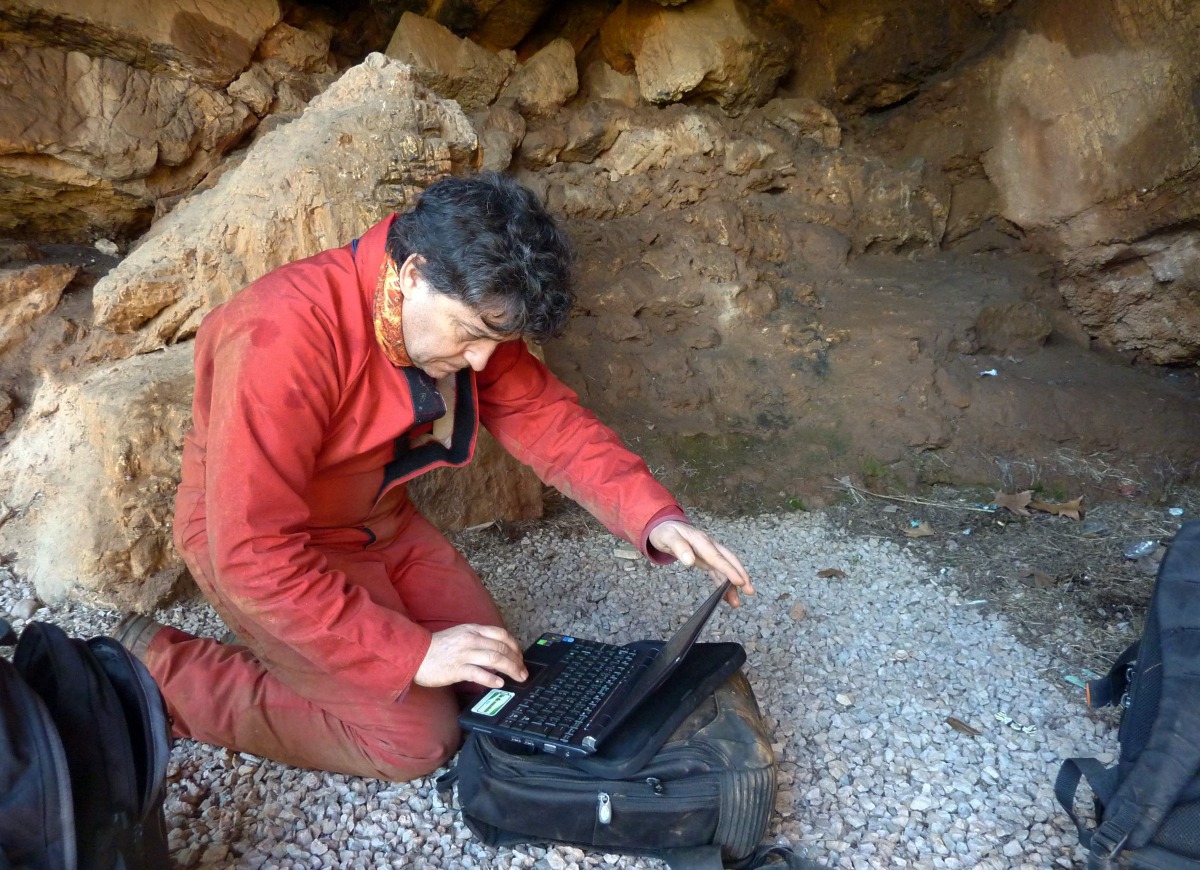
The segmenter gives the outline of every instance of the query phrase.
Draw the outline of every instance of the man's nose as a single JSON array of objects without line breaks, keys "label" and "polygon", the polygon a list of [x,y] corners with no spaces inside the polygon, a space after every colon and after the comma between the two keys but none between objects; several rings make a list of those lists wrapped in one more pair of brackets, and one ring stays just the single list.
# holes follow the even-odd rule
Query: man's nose
[{"label": "man's nose", "polygon": [[464,352],[464,356],[471,368],[477,372],[482,371],[485,367],[496,346],[493,342],[481,343],[469,347]]}]

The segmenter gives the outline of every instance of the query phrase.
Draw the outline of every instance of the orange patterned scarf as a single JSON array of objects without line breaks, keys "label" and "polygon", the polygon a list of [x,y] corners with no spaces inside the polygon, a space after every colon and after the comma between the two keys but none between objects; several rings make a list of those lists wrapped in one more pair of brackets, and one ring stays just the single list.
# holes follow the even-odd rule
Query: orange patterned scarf
[{"label": "orange patterned scarf", "polygon": [[374,296],[373,309],[373,321],[376,338],[388,359],[395,366],[411,366],[412,362],[405,348],[402,326],[402,317],[403,295],[400,285],[400,277],[395,264],[391,257],[386,257],[380,273]]}]

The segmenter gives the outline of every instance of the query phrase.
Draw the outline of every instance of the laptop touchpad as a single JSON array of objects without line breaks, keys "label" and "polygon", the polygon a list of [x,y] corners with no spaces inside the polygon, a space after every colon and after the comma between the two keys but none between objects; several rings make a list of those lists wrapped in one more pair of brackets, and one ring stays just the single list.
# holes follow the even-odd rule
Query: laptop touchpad
[{"label": "laptop touchpad", "polygon": [[545,670],[546,665],[541,663],[525,661],[525,664],[528,671],[528,676],[526,680],[519,682],[509,680],[510,685],[515,688],[525,688],[533,684],[541,672]]}]

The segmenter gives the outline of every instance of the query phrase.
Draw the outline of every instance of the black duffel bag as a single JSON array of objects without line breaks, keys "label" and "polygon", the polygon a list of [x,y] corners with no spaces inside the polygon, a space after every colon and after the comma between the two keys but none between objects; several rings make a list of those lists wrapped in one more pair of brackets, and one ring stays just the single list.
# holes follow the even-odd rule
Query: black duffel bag
[{"label": "black duffel bag", "polygon": [[563,843],[609,853],[648,854],[663,858],[674,868],[755,867],[778,858],[792,868],[806,865],[786,849],[760,848],[774,805],[777,786],[776,761],[753,692],[740,670],[703,698],[656,751],[636,735],[636,724],[627,731],[634,739],[596,756],[569,760],[474,732],[468,736],[455,766],[438,781],[443,791],[456,782],[464,821],[473,834],[488,846]]}]

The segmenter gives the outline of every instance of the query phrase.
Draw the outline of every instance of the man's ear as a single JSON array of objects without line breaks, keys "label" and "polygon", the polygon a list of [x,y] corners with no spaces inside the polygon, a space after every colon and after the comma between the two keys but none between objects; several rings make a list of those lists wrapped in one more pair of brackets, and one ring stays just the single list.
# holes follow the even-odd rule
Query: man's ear
[{"label": "man's ear", "polygon": [[408,299],[418,292],[422,277],[420,273],[420,268],[424,263],[424,259],[416,254],[411,254],[399,268],[398,273],[399,284],[403,296]]}]

